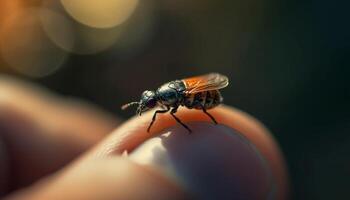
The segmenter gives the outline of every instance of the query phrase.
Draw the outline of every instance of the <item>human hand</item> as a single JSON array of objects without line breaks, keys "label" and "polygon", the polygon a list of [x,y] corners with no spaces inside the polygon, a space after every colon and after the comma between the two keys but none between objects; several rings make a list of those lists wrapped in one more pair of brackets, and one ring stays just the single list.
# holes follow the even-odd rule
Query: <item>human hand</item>
[{"label": "human hand", "polygon": [[284,163],[278,148],[268,132],[261,124],[246,114],[230,107],[222,106],[209,111],[220,124],[212,125],[209,118],[200,111],[181,109],[176,113],[181,120],[190,126],[193,131],[190,135],[167,114],[159,115],[149,134],[146,130],[152,116],[152,111],[133,118],[118,126],[118,120],[103,112],[84,103],[63,99],[10,79],[2,78],[0,82],[0,166],[0,190],[6,199],[187,199],[191,198],[208,199],[275,199],[286,199],[288,184]]}]

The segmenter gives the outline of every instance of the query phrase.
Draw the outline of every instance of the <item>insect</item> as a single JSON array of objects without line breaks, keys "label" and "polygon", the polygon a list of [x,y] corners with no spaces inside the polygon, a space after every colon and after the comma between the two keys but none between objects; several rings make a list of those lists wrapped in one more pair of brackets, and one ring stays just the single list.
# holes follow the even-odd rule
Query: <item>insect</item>
[{"label": "insect", "polygon": [[214,123],[217,124],[217,122],[213,116],[206,111],[222,103],[223,99],[219,91],[219,89],[226,87],[229,83],[228,79],[226,76],[216,73],[211,73],[205,75],[197,76],[168,82],[159,87],[156,91],[147,90],[142,93],[141,98],[139,102],[132,102],[122,106],[123,110],[132,105],[139,105],[135,113],[139,115],[148,110],[157,106],[161,107],[164,109],[156,110],[148,127],[147,131],[148,133],[156,119],[157,114],[166,113],[170,111],[170,113],[174,119],[190,132],[192,132],[190,128],[179,119],[175,114],[179,106],[184,106],[190,109],[201,109],[205,114],[209,116]]}]

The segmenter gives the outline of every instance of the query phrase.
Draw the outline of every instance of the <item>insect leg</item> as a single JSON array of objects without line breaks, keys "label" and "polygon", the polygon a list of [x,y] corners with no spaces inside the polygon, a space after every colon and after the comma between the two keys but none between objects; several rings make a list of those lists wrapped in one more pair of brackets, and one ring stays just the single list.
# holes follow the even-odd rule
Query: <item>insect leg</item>
[{"label": "insect leg", "polygon": [[147,131],[148,133],[150,130],[150,129],[154,122],[156,118],[156,115],[159,113],[165,113],[169,111],[170,109],[170,107],[167,107],[166,110],[157,110],[155,111],[153,116],[152,119],[151,123],[150,123],[148,128]]},{"label": "insect leg", "polygon": [[215,124],[218,124],[214,117],[209,113],[208,113],[203,105],[200,105],[204,113],[210,117]]},{"label": "insect leg", "polygon": [[175,116],[175,114],[177,111],[178,107],[173,108],[170,112],[170,113],[178,123],[179,123],[185,128],[189,131],[190,134],[192,132],[190,128],[182,122],[179,118]]}]

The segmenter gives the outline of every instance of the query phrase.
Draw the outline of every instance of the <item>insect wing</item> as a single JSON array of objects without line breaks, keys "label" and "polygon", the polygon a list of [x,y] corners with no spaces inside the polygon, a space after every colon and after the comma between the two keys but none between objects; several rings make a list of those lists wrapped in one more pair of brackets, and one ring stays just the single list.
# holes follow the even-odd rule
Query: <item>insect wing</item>
[{"label": "insect wing", "polygon": [[195,93],[212,90],[216,90],[221,89],[225,87],[229,84],[228,79],[226,76],[216,73],[211,73],[205,75],[187,78],[182,80],[184,83],[186,87],[186,93]]}]

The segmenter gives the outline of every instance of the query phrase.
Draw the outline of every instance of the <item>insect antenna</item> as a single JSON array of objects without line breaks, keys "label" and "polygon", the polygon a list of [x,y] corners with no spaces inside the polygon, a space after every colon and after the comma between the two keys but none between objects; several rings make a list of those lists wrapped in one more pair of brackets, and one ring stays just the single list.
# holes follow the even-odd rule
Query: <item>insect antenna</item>
[{"label": "insect antenna", "polygon": [[133,105],[139,105],[139,102],[131,102],[126,104],[120,107],[122,108],[120,109],[124,110]]}]

